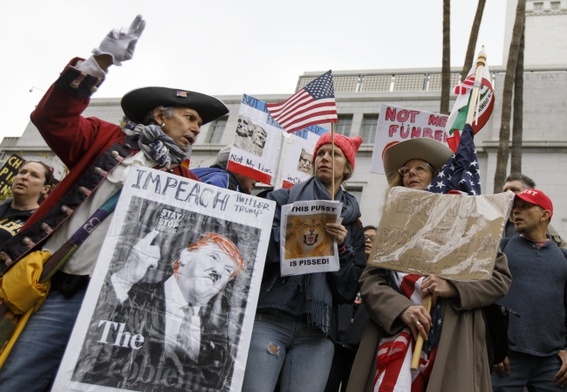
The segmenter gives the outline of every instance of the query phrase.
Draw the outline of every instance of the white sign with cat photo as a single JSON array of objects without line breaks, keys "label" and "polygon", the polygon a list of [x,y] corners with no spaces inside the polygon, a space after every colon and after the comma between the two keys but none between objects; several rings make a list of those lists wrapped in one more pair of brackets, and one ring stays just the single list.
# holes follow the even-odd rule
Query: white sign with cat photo
[{"label": "white sign with cat photo", "polygon": [[342,208],[342,203],[335,201],[300,201],[282,206],[282,229],[280,233],[281,275],[286,276],[324,272],[339,271],[339,264],[338,247],[336,241],[327,233],[325,228],[327,223],[340,223],[342,219],[340,215]]}]

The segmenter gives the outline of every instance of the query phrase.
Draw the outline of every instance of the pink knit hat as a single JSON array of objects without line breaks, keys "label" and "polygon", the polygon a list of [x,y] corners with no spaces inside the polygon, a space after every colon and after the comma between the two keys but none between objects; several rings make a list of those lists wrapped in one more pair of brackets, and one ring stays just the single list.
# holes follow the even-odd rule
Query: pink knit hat
[{"label": "pink knit hat", "polygon": [[[356,154],[363,140],[361,136],[349,137],[345,136],[341,134],[335,133],[334,136],[334,144],[340,148],[354,171],[355,165],[355,160]],[[315,147],[313,157],[313,163],[318,151],[322,145],[331,143],[331,133],[327,132],[320,136],[318,141]]]}]

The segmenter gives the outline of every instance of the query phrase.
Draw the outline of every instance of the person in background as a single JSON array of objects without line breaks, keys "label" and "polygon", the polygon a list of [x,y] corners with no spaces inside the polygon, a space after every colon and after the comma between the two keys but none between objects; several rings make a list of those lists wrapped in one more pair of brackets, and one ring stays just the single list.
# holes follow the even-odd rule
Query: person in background
[{"label": "person in background", "polygon": [[[338,324],[338,304],[353,303],[358,291],[358,279],[365,264],[363,229],[360,219],[359,205],[355,197],[343,189],[342,184],[353,175],[356,153],[362,141],[360,137],[350,138],[340,134],[325,133],[319,137],[313,156],[313,177],[288,189],[279,189],[268,194],[267,198],[276,201],[276,208],[251,341],[242,390],[249,392],[273,392],[279,379],[279,392],[296,392],[300,391],[323,392],[331,367]],[[338,244],[340,270],[335,272],[320,272],[290,276],[280,276],[280,234],[282,221],[281,210],[283,205],[301,201],[311,201],[315,200],[335,200],[342,203],[342,223],[326,223],[325,230]]]},{"label": "person in background", "polygon": [[[528,188],[536,188],[535,182],[529,177],[520,173],[511,173],[506,179],[503,188],[503,192],[510,191],[517,194]],[[549,224],[547,227],[547,236],[557,244],[560,248],[567,248],[567,242],[563,240],[557,231]],[[506,224],[503,237],[511,237],[517,234],[514,225],[512,212],[509,219]]]},{"label": "person in background", "polygon": [[[339,320],[337,338],[335,341],[335,350],[331,369],[325,392],[345,392],[347,388],[350,374],[365,324],[368,319],[368,314],[362,302],[359,293],[353,304],[344,304],[339,306]],[[369,259],[376,233],[376,227],[371,225],[363,227],[365,243],[365,250],[366,262]]]},{"label": "person in background", "polygon": [[525,386],[531,391],[561,391],[567,384],[567,369],[564,358],[564,349],[567,345],[567,297],[567,250],[559,248],[546,234],[549,223],[553,215],[553,203],[540,189],[528,188],[516,194],[512,210],[513,220],[517,234],[510,238],[504,238],[501,243],[502,252],[507,256],[512,277],[512,283],[508,294],[498,302],[515,312],[519,317],[511,317],[509,321],[508,336],[509,348],[507,358],[501,363],[494,365],[492,377],[493,392],[521,391]]},{"label": "person in background", "polygon": [[53,179],[53,169],[45,163],[38,161],[27,161],[21,165],[11,184],[12,198],[5,199],[0,205],[0,246],[17,233],[27,220],[38,208],[40,204],[50,191]]},{"label": "person in background", "polygon": [[230,152],[232,145],[228,145],[221,149],[217,155],[214,164],[207,168],[198,168],[192,169],[193,173],[198,176],[202,182],[224,188],[248,194],[252,194],[256,184],[256,180],[241,174],[235,173],[228,170],[227,167]]},{"label": "person in background", "polygon": [[[536,184],[535,181],[526,175],[521,173],[511,173],[506,179],[503,188],[503,192],[508,191],[518,194],[529,188],[536,188]],[[567,249],[567,242],[563,240],[555,228],[549,223],[547,227],[547,237],[550,239],[561,248]],[[511,211],[509,220],[506,223],[503,238],[509,238],[514,236],[517,234],[513,220],[513,215]],[[558,374],[561,372],[567,372],[567,351],[563,349],[557,354],[562,361],[562,366]],[[505,359],[502,364],[506,373],[509,368],[509,363],[507,359]],[[527,391],[534,392],[534,389],[531,385],[526,388]]]},{"label": "person in background", "polygon": [[[491,390],[489,360],[485,335],[485,326],[481,308],[494,302],[506,294],[511,280],[505,256],[499,252],[491,279],[474,281],[459,281],[446,279],[434,274],[426,276],[403,273],[368,265],[360,278],[362,299],[369,316],[352,369],[347,391],[354,392],[385,390],[396,391],[428,392],[449,391],[470,392],[487,391]],[[390,187],[400,186],[425,191],[436,177],[443,166],[453,155],[452,151],[442,143],[426,138],[416,138],[400,142],[387,148],[383,157],[385,171]],[[419,335],[424,339],[424,350],[421,354],[420,364],[416,372],[410,369],[413,343]],[[432,305],[431,314],[421,303],[421,299],[431,295]]]},{"label": "person in background", "polygon": [[366,260],[367,262],[369,258],[372,251],[373,245],[375,238],[377,230],[378,229],[374,226],[372,225],[368,225],[363,228],[364,233],[365,245],[365,252]]},{"label": "person in background", "polygon": [[[125,131],[119,126],[94,117],[86,118],[81,115],[88,105],[90,97],[106,78],[109,67],[131,59],[146,23],[139,14],[129,27],[112,30],[88,59],[75,58],[65,68],[31,114],[31,119],[49,146],[69,169],[69,173],[28,221],[18,234],[6,243],[0,253],[0,271],[4,271],[23,256],[35,250],[46,250],[52,255],[68,243],[69,238],[96,212],[100,212],[99,207],[119,192],[131,168],[136,165],[158,169],[198,181],[197,177],[181,163],[185,160],[203,125],[229,113],[227,107],[217,98],[188,90],[157,87],[146,87],[133,90],[122,97],[121,106],[129,122]],[[81,246],[53,277],[49,294],[38,311],[31,316],[0,372],[0,390],[13,391],[25,390],[29,392],[50,390],[84,297],[89,281],[111,221],[110,217],[91,230]]]}]

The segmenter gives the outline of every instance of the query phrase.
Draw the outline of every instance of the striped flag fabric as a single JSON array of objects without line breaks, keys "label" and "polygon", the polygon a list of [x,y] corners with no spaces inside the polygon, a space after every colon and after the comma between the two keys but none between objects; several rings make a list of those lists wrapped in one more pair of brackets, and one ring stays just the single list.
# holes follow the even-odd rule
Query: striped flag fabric
[{"label": "striped flag fabric", "polygon": [[[464,127],[471,103],[470,101],[472,88],[475,86],[476,65],[469,72],[466,79],[454,88],[454,92],[457,96],[451,112],[447,120],[446,131],[453,136],[447,139],[448,145],[455,152],[459,144],[460,134]],[[471,125],[475,134],[479,132],[485,125],[488,121],[493,111],[495,100],[494,91],[488,66],[484,66],[482,76],[482,80],[479,84],[480,92],[479,90],[478,106]]]},{"label": "striped flag fabric", "polygon": [[[430,331],[429,340],[424,343],[423,350],[420,354],[419,364],[416,372],[411,370],[411,363],[415,342],[409,328],[405,327],[400,333],[387,337],[382,338],[377,349],[376,360],[376,366],[373,387],[373,392],[412,391],[424,391],[431,372],[432,365],[434,361],[436,350],[434,342],[438,339],[441,327],[441,319],[435,316],[435,313],[440,314],[440,304],[437,304],[432,312],[433,320],[439,320]],[[422,304],[421,286],[424,276],[390,271],[389,276],[390,284],[416,304]]]},{"label": "striped flag fabric", "polygon": [[312,125],[338,121],[333,82],[331,70],[313,80],[286,100],[280,103],[266,104],[267,108],[270,114],[283,128],[286,132],[291,133]]}]

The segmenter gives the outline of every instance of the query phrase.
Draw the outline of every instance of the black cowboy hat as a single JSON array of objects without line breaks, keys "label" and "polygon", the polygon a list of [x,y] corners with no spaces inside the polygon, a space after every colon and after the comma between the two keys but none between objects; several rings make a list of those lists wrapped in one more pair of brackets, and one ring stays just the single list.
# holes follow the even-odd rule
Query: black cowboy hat
[{"label": "black cowboy hat", "polygon": [[216,98],[201,93],[185,90],[161,87],[145,87],[130,91],[124,95],[121,101],[121,106],[126,116],[129,120],[137,123],[141,123],[146,115],[155,108],[160,106],[169,107],[186,107],[197,111],[203,120],[203,124],[208,123],[228,113],[229,111],[225,104]]}]

